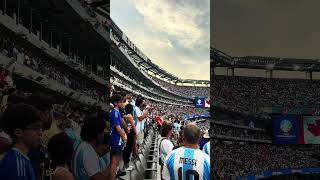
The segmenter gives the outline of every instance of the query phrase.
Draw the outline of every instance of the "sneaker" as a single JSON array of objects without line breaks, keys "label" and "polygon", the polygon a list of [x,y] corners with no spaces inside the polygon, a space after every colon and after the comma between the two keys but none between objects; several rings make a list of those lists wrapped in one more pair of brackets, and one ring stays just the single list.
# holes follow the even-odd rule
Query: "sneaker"
[{"label": "sneaker", "polygon": [[119,177],[117,177],[117,180],[125,180],[123,178]]},{"label": "sneaker", "polygon": [[125,176],[126,175],[126,171],[119,170],[117,173],[117,177],[121,176]]}]

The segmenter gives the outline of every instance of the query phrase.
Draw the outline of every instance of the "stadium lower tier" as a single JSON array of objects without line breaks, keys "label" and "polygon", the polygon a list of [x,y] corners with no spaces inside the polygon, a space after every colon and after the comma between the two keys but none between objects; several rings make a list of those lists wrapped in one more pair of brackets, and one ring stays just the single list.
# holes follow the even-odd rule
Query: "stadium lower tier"
[{"label": "stadium lower tier", "polygon": [[254,179],[257,178],[267,177],[275,175],[288,174],[297,172],[301,173],[306,172],[319,172],[319,169],[313,167],[319,167],[319,160],[317,154],[319,154],[320,146],[316,145],[312,146],[277,145],[256,143],[250,143],[226,141],[220,141],[211,139],[211,147],[212,171],[216,177],[224,179],[230,179],[250,177]]}]

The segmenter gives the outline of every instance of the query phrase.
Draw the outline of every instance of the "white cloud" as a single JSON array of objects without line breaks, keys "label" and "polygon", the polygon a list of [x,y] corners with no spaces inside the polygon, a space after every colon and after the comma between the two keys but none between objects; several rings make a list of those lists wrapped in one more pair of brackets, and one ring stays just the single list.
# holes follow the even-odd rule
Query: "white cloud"
[{"label": "white cloud", "polygon": [[[169,0],[132,0],[133,3],[136,9],[144,18],[144,22],[150,31],[159,32],[163,33],[175,39],[182,46],[186,48],[193,48],[203,42],[204,40],[209,42],[208,35],[210,30],[206,29],[202,29],[198,23],[199,19],[198,18],[203,16],[207,11],[203,9],[198,9],[190,5],[190,3],[182,3],[173,7]],[[206,17],[208,22],[209,22],[209,17]]]},{"label": "white cloud", "polygon": [[[205,1],[209,4],[209,0],[127,0],[128,1],[121,0],[122,4],[129,1],[125,6],[129,6],[130,11],[121,12],[123,8],[119,2],[119,8],[111,10],[117,18],[123,20],[121,26],[119,26],[135,45],[153,62],[165,70],[183,79],[204,79],[208,80],[210,76],[209,39],[209,17],[210,11],[209,6],[202,3]],[[196,6],[198,2],[201,2],[201,7]],[[204,11],[204,7],[208,7]]]}]

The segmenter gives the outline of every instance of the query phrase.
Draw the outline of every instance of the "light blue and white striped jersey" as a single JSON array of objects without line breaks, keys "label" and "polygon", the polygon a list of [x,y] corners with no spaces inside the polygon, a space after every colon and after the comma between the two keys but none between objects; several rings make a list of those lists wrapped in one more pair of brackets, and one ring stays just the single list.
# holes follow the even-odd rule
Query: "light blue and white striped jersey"
[{"label": "light blue and white striped jersey", "polygon": [[89,180],[91,176],[95,175],[96,174],[105,170],[106,166],[105,162],[103,162],[102,158],[100,158],[91,145],[86,142],[82,142],[77,149],[74,156],[73,163],[73,173],[76,179],[79,180]]},{"label": "light blue and white striped jersey", "polygon": [[203,147],[203,152],[209,155],[210,157],[210,141],[208,141]]},{"label": "light blue and white striped jersey", "polygon": [[180,148],[173,150],[167,157],[163,168],[162,175],[165,180],[210,180],[210,157],[199,149],[193,149],[184,147],[180,147]]}]

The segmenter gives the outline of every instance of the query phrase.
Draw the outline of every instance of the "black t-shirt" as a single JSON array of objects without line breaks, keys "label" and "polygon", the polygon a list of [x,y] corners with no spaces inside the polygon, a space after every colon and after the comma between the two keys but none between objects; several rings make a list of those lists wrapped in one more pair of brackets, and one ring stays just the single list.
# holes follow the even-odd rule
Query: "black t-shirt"
[{"label": "black t-shirt", "polygon": [[41,147],[31,149],[28,154],[28,156],[30,159],[32,163],[35,174],[38,179],[45,180],[52,180],[53,169],[51,167],[51,160],[50,160],[48,152],[44,145],[39,146]]}]

